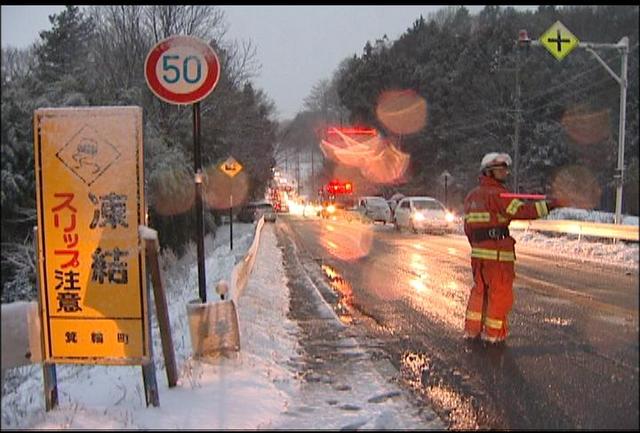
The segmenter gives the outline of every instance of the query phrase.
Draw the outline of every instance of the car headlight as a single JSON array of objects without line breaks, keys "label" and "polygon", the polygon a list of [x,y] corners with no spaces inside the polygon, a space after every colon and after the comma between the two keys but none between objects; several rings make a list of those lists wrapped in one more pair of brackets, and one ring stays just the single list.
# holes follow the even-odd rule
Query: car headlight
[{"label": "car headlight", "polygon": [[445,215],[445,220],[448,222],[453,222],[455,218],[455,215],[453,213],[449,212],[448,211]]},{"label": "car headlight", "polygon": [[425,216],[421,213],[420,212],[416,212],[412,214],[412,219],[416,221],[421,221],[425,220]]},{"label": "car headlight", "polygon": [[330,205],[327,207],[327,211],[330,213],[334,213],[336,209],[334,205]]}]

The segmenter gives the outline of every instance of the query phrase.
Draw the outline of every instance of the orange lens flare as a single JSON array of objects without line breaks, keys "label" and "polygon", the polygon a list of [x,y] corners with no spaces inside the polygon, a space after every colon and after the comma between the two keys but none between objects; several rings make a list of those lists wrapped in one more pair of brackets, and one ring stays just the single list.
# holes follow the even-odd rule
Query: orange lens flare
[{"label": "orange lens flare", "polygon": [[347,133],[347,129],[332,128],[332,133],[320,141],[320,147],[326,157],[343,166],[358,168],[363,176],[373,183],[383,184],[394,183],[401,179],[409,166],[409,155],[399,150],[390,142],[378,134],[373,135],[369,134],[359,133],[352,136]]},{"label": "orange lens flare", "polygon": [[595,177],[586,167],[574,165],[560,169],[554,177],[551,183],[551,195],[560,201],[564,206],[585,209],[594,209],[600,201],[602,190]]},{"label": "orange lens flare", "polygon": [[366,226],[360,226],[339,221],[335,223],[341,226],[336,228],[331,224],[327,224],[321,235],[322,243],[327,253],[341,260],[352,261],[368,255],[372,244],[372,236],[371,229]]},{"label": "orange lens flare", "polygon": [[561,122],[565,131],[572,140],[577,144],[584,146],[600,143],[610,138],[610,117],[607,109],[597,112],[578,114],[565,113]]},{"label": "orange lens flare", "polygon": [[173,168],[158,174],[150,180],[150,207],[154,209],[158,214],[166,216],[176,215],[184,213],[190,210],[194,206],[195,200],[195,190],[193,176],[186,170],[182,170]]},{"label": "orange lens flare", "polygon": [[204,172],[205,173],[202,191],[203,191],[203,201],[208,208],[213,209],[227,209],[231,206],[235,208],[240,206],[247,201],[248,187],[249,182],[247,172],[244,170],[232,177],[222,172],[215,164],[206,168]]},{"label": "orange lens flare", "polygon": [[413,90],[396,90],[383,92],[378,99],[376,110],[376,114],[380,122],[389,130],[396,134],[405,135],[415,133],[421,130],[426,126],[427,120],[427,105],[425,100]]}]

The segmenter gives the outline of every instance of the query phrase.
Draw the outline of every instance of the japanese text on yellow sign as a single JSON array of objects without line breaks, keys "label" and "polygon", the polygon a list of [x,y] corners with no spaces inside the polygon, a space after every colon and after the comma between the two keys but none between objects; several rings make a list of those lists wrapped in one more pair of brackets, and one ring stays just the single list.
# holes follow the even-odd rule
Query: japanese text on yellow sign
[{"label": "japanese text on yellow sign", "polygon": [[96,107],[92,108],[39,109],[34,112],[34,146],[38,227],[39,281],[44,341],[44,358],[46,362],[67,363],[139,364],[149,357],[149,336],[145,268],[138,228],[145,223],[142,152],[142,110],[138,107]]}]

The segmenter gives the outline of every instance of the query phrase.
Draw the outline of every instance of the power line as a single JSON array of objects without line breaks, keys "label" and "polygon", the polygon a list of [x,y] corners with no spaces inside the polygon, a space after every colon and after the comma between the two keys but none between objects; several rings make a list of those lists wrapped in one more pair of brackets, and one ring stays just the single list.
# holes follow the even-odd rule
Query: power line
[{"label": "power line", "polygon": [[[471,129],[474,129],[494,123],[499,123],[500,119],[490,119],[477,123],[469,124],[470,121],[481,120],[497,114],[508,113],[513,110],[509,109],[499,108],[487,112],[481,115],[462,122],[448,123],[441,124],[434,128],[434,132],[439,132],[445,128],[451,131],[459,132]],[[550,89],[548,89],[535,96],[526,99],[523,103],[529,102],[544,95],[544,94],[549,93],[558,88],[565,87],[572,82],[576,82],[576,75],[570,79],[557,85]],[[552,99],[537,107],[523,110],[524,112],[531,113],[538,111],[548,106],[568,98],[569,95],[563,94],[560,97]],[[580,94],[592,89],[610,80],[610,77],[606,77],[600,80],[580,89]],[[593,67],[579,74],[581,76],[597,68]],[[503,126],[508,126],[505,122]]]},{"label": "power line", "polygon": [[[524,103],[528,102],[532,100],[553,92],[559,88],[561,88],[581,77],[600,68],[600,66],[596,65],[572,76],[567,80],[548,88],[536,95],[531,96],[522,102]],[[608,62],[615,59],[616,55],[611,55],[606,61]],[[636,43],[635,46],[630,49],[630,51],[637,49],[640,44]]]},{"label": "power line", "polygon": [[[484,121],[480,123],[470,124],[468,123],[471,121],[481,120],[487,118],[512,111],[512,109],[498,108],[484,113],[484,114],[466,120],[462,122],[448,123],[441,124],[434,128],[434,132],[438,132],[445,128],[450,129],[461,130],[472,129],[479,126],[484,126],[497,119],[492,119],[488,121]],[[539,94],[531,97],[523,101],[522,104],[529,102],[561,87],[566,87],[568,83],[575,80],[576,76],[571,78],[571,79],[557,85],[550,89],[547,89]],[[583,75],[591,71],[596,69],[595,67],[578,74]]]},{"label": "power line", "polygon": [[[562,102],[569,98],[571,95],[562,94],[560,97],[552,99],[543,104],[530,109],[523,110],[528,113],[532,113],[540,110],[558,102]],[[606,77],[601,80],[581,89],[580,88],[580,93],[583,93],[587,91],[597,87],[606,82],[610,81],[611,77]]]},{"label": "power line", "polygon": [[[450,129],[467,129],[467,128],[479,125],[484,125],[488,123],[496,121],[496,115],[498,115],[509,111],[509,109],[501,108],[496,108],[498,109],[489,110],[482,114],[481,115],[469,118],[467,120],[458,122],[450,123],[442,123],[433,128],[433,132],[436,133],[440,131],[445,128]],[[475,124],[469,125],[469,122],[474,121],[485,119],[488,119],[479,124]]]},{"label": "power line", "polygon": [[582,72],[572,76],[567,80],[559,83],[549,88],[545,89],[545,90],[522,101],[523,104],[533,100],[544,96],[555,91],[560,88],[565,87],[573,82],[577,82],[577,79],[595,70],[599,69],[598,65],[594,66],[594,67],[587,69]]}]

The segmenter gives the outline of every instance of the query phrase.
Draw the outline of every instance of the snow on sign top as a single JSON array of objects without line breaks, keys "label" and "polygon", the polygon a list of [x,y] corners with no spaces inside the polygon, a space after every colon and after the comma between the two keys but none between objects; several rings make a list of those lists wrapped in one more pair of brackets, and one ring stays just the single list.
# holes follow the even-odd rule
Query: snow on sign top
[{"label": "snow on sign top", "polygon": [[184,105],[198,102],[208,96],[216,86],[220,76],[220,66],[218,58],[214,50],[205,42],[197,38],[189,36],[172,36],[157,43],[150,51],[145,61],[145,77],[148,85],[155,95],[164,101],[173,104]]}]

